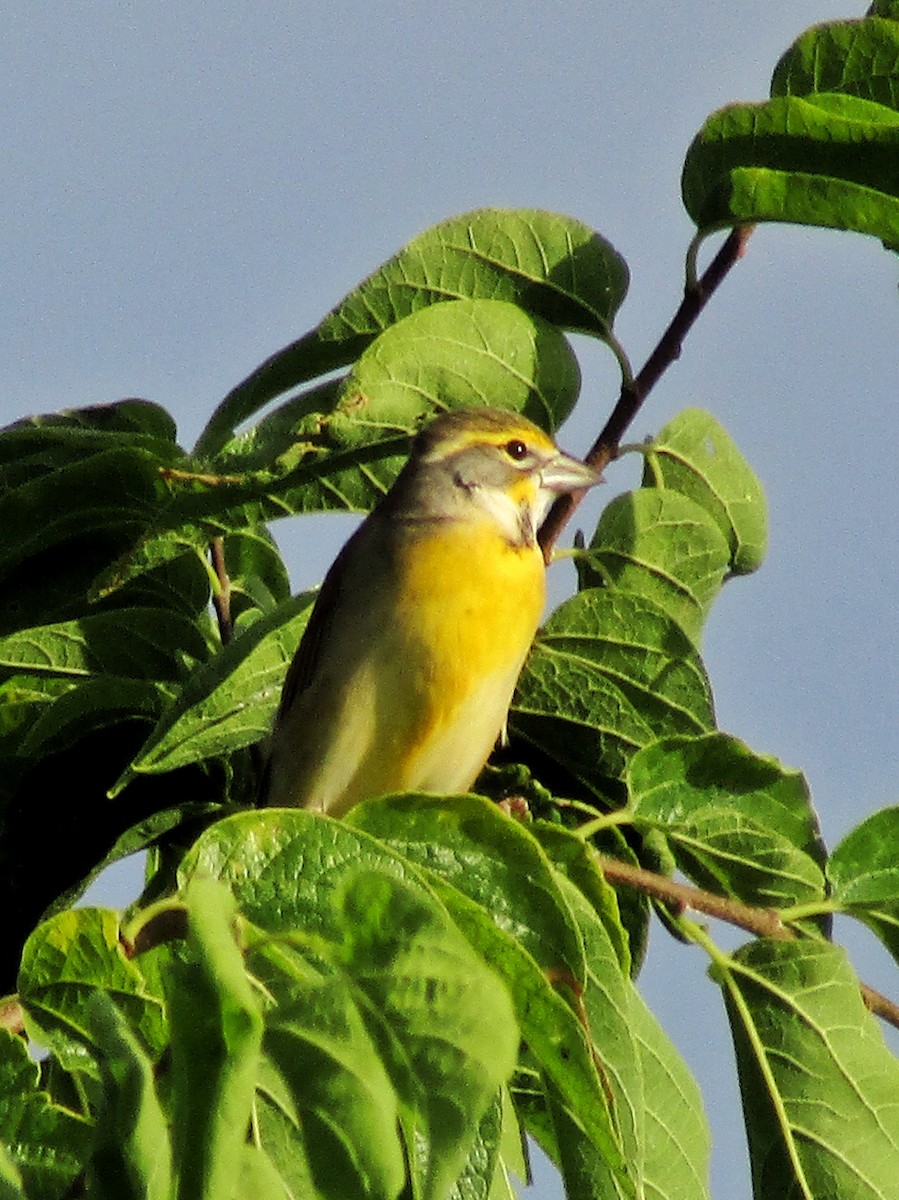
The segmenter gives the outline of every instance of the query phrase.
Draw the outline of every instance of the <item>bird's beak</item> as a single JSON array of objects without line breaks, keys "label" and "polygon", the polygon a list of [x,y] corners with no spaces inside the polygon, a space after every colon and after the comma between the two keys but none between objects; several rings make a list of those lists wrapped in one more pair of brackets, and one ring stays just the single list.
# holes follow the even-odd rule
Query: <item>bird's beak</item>
[{"label": "bird's beak", "polygon": [[543,467],[540,473],[541,488],[547,491],[559,494],[590,488],[601,481],[601,474],[582,461],[560,452]]}]

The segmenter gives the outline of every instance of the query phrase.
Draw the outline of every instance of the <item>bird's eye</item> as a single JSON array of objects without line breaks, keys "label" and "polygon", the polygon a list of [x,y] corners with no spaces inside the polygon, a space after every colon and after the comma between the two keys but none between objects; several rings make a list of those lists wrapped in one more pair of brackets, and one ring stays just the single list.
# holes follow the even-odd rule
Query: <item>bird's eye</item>
[{"label": "bird's eye", "polygon": [[509,457],[514,461],[519,462],[528,456],[529,451],[525,443],[518,439],[513,439],[506,443],[504,448]]}]

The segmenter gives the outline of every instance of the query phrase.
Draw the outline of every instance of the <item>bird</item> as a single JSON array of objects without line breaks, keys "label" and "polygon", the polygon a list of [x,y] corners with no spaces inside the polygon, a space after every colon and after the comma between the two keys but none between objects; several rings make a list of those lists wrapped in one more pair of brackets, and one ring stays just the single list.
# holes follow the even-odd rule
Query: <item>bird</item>
[{"label": "bird", "polygon": [[594,486],[600,476],[583,461],[563,453],[548,434],[522,415],[492,407],[447,410],[426,424],[413,440],[410,456],[394,482],[339,553],[322,584],[300,644],[287,673],[271,737],[262,802],[275,807],[300,807],[340,817],[362,800],[397,792],[459,793],[469,791],[503,731],[515,686],[541,620],[546,596],[545,563],[536,535],[555,497]]}]

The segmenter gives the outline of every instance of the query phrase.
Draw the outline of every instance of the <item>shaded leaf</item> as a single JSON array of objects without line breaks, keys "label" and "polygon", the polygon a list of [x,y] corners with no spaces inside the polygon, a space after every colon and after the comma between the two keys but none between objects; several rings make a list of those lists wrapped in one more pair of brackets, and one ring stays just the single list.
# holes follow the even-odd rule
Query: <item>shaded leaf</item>
[{"label": "shaded leaf", "polygon": [[18,747],[21,758],[32,760],[73,747],[90,734],[137,719],[153,724],[172,697],[172,687],[149,680],[124,679],[104,676],[83,681],[67,690],[50,704],[43,707]]},{"label": "shaded leaf", "polygon": [[207,657],[208,647],[195,622],[175,611],[159,608],[131,606],[125,615],[117,611],[99,612],[74,620],[24,629],[0,639],[0,668],[76,678],[100,675],[120,676],[140,680],[176,680],[185,678],[196,662]]},{"label": "shaded leaf", "polygon": [[25,1041],[0,1028],[0,1149],[5,1149],[5,1165],[0,1168],[0,1197],[16,1197],[17,1175],[23,1185],[18,1194],[33,1200],[59,1200],[66,1195],[82,1167],[90,1145],[91,1129],[90,1124],[74,1113],[53,1103],[47,1093],[39,1088],[39,1065],[31,1059]]},{"label": "shaded leaf", "polygon": [[302,635],[315,598],[314,593],[303,593],[284,603],[243,631],[213,659],[194,671],[161,718],[136,757],[109,793],[117,796],[136,774],[167,772],[180,767],[239,750],[268,735],[276,711],[284,676]]},{"label": "shaded leaf", "polygon": [[21,457],[28,447],[44,449],[50,444],[85,446],[92,440],[99,444],[105,439],[110,444],[119,442],[123,439],[151,446],[166,442],[175,443],[176,431],[175,419],[161,406],[145,399],[129,398],[112,402],[27,417],[0,431],[0,447],[10,446],[11,457]]},{"label": "shaded leaf", "polygon": [[[159,505],[167,499],[168,491],[159,469],[182,457],[178,450],[162,456],[146,449],[121,445],[95,453],[37,477],[31,477],[0,496],[0,573],[7,574],[26,559],[71,539],[99,532],[121,538],[139,533],[152,519]],[[33,518],[37,512],[43,515],[38,523]]]},{"label": "shaded leaf", "polygon": [[808,97],[779,97],[762,104],[733,105],[710,116],[692,144],[683,167],[682,190],[686,210],[702,232],[734,224],[779,221],[850,230],[879,237],[888,248],[899,249],[899,114],[886,106],[844,94],[818,93]]},{"label": "shaded leaf", "polygon": [[823,867],[826,856],[805,777],[800,771],[782,766],[774,757],[758,755],[737,739],[727,734],[711,733],[703,736],[663,738],[645,747],[630,760],[626,778],[632,811],[637,819],[654,823],[660,827],[688,825],[697,811],[712,808],[733,812],[772,829]]},{"label": "shaded leaf", "polygon": [[232,620],[237,620],[243,612],[254,609],[267,612],[290,598],[291,591],[288,573],[274,539],[263,525],[229,535],[224,539],[224,558],[229,580],[229,595]]},{"label": "shaded leaf", "polygon": [[556,609],[540,634],[519,680],[510,716],[512,729],[573,772],[590,787],[601,788],[603,780],[620,777],[632,753],[665,732],[699,734],[711,728],[714,722],[709,685],[700,659],[688,636],[664,611],[648,599],[617,590],[596,588],[583,591]]},{"label": "shaded leaf", "polygon": [[643,485],[669,488],[691,498],[714,517],[730,547],[730,571],[737,575],[752,572],[761,565],[767,546],[767,507],[760,482],[726,431],[712,415],[697,408],[686,408],[662,428],[647,448]]}]

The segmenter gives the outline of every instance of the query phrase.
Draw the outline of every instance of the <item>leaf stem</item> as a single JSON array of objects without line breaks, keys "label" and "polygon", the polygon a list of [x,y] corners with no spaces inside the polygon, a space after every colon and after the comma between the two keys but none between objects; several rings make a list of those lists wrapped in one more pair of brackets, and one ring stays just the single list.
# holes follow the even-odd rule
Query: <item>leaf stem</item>
[{"label": "leaf stem", "polygon": [[[669,366],[679,358],[684,340],[695,321],[728,273],[743,255],[753,226],[744,226],[732,229],[722,246],[700,279],[693,284],[688,281],[683,298],[672,320],[637,376],[631,382],[625,373],[617,403],[600,434],[585,458],[586,462],[600,472],[617,456],[621,440],[649,393]],[[549,563],[554,545],[585,493],[581,492],[558,497],[540,530],[540,542],[545,558]]]}]

